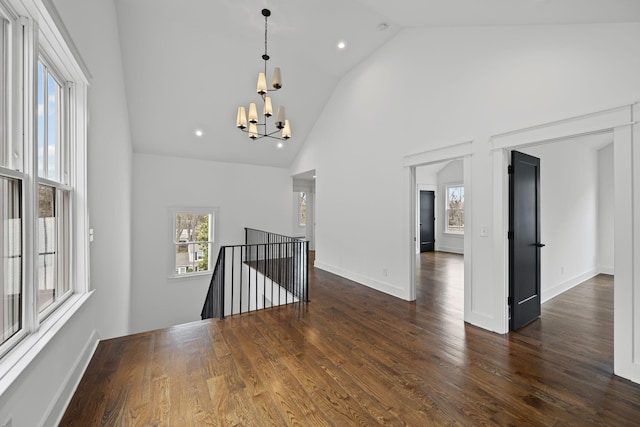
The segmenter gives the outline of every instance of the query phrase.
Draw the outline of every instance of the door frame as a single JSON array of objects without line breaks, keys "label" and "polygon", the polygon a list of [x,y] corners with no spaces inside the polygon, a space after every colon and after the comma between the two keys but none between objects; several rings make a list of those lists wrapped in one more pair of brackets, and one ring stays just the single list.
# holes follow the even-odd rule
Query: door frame
[{"label": "door frame", "polygon": [[[417,238],[416,241],[416,253],[419,254],[420,252],[420,243],[419,239],[420,231],[420,211],[419,213],[420,205],[420,196],[419,198],[420,191],[434,191],[434,215],[437,219],[437,206],[435,205],[435,201],[438,196],[437,185],[417,184],[416,195],[417,199],[416,206],[416,217],[415,230]],[[437,221],[434,221],[434,240],[437,235]],[[434,251],[436,250],[434,243]]]},{"label": "door frame", "polygon": [[407,248],[410,254],[409,258],[409,281],[408,300],[412,301],[416,299],[416,266],[419,253],[416,254],[418,214],[418,206],[419,194],[416,179],[416,167],[463,159],[463,180],[465,187],[465,212],[464,216],[465,222],[464,249],[464,321],[470,321],[468,317],[473,315],[471,310],[472,292],[472,249],[473,226],[471,219],[473,200],[472,196],[473,192],[471,177],[472,140],[461,143],[420,153],[405,157],[403,163],[404,168],[407,173],[409,194],[409,223],[414,225],[409,236]]},{"label": "door frame", "polygon": [[497,301],[503,301],[502,320],[504,331],[508,331],[508,238],[508,177],[507,168],[510,150],[551,143],[577,137],[613,131],[614,139],[614,183],[615,205],[614,248],[615,252],[614,281],[614,373],[640,384],[640,126],[636,120],[640,117],[640,103],[633,103],[567,119],[495,135],[490,138],[493,167],[493,191],[494,217],[493,221],[494,271],[501,272],[503,285],[499,295],[495,295]]}]

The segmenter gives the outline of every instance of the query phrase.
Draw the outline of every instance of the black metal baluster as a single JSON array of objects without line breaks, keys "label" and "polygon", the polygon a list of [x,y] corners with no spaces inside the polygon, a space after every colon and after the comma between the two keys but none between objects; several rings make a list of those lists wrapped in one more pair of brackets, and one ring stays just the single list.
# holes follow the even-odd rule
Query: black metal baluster
[{"label": "black metal baluster", "polygon": [[306,272],[306,276],[304,292],[305,296],[304,302],[308,302],[310,301],[309,296],[309,270],[311,266],[308,264],[310,264],[309,255],[309,241],[305,241],[306,263],[305,267]]},{"label": "black metal baluster", "polygon": [[231,315],[235,314],[234,313],[234,290],[235,286],[234,277],[235,255],[235,246],[234,246],[230,249],[232,249],[231,264]]},{"label": "black metal baluster", "polygon": [[220,290],[220,319],[224,319],[225,317],[224,307],[225,289],[225,282],[224,278],[226,277],[225,275],[225,271],[226,265],[225,258],[226,250],[223,250],[222,255],[221,272],[222,282],[221,280],[221,285],[219,286]]}]

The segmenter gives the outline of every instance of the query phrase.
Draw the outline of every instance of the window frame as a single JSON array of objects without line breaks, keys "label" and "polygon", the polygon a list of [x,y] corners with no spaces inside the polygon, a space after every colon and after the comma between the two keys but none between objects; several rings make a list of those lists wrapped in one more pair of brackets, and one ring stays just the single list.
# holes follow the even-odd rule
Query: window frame
[{"label": "window frame", "polygon": [[[72,203],[74,188],[69,183],[70,160],[68,155],[71,144],[69,128],[70,104],[72,85],[65,82],[57,70],[46,51],[39,49],[37,58],[35,62],[36,78],[34,85],[34,90],[36,98],[35,107],[35,119],[36,131],[33,143],[35,152],[36,167],[34,174],[37,189],[34,189],[36,206],[39,206],[39,187],[44,186],[54,189],[54,204],[56,259],[54,282],[54,294],[53,301],[40,311],[39,271],[36,272],[36,302],[39,319],[45,319],[65,302],[74,292],[74,287],[70,277],[71,265],[71,248],[73,241],[71,214],[74,208]],[[48,140],[49,126],[49,77],[53,78],[59,89],[55,89],[60,98],[56,100],[55,106],[58,124],[56,128],[55,155],[55,177],[49,177],[48,149],[50,145]],[[38,96],[39,80],[38,71],[41,65],[43,70],[43,147],[42,164],[43,176],[39,174],[40,169],[39,160],[39,111]],[[40,262],[34,262],[34,268],[38,266]],[[39,240],[38,245],[34,249],[39,252]],[[59,292],[65,287],[69,287],[63,292]],[[36,231],[39,237],[39,226]],[[37,252],[36,257],[42,255]],[[39,219],[37,211],[35,216]]]},{"label": "window frame", "polygon": [[[20,200],[20,204],[19,208],[21,217],[21,225],[20,230],[21,236],[21,264],[20,268],[21,274],[20,288],[21,298],[20,308],[21,312],[19,321],[20,325],[19,329],[5,340],[2,336],[0,343],[0,356],[4,354],[6,350],[11,348],[25,337],[27,333],[25,326],[27,321],[25,310],[26,299],[25,294],[26,294],[25,277],[26,268],[25,239],[25,212],[24,207],[25,203],[24,196],[24,181],[18,173],[13,173],[0,166],[0,177],[3,179],[12,179],[19,183],[20,188],[21,187],[19,196]],[[0,277],[0,280],[4,280],[4,277]],[[4,281],[1,286],[4,288]],[[2,324],[4,327],[4,318]],[[4,330],[1,334],[4,335]]]},{"label": "window frame", "polygon": [[11,107],[11,84],[12,80],[11,65],[12,41],[11,33],[13,24],[4,11],[0,10],[0,20],[2,21],[0,31],[1,35],[0,42],[0,108],[0,125],[2,129],[0,133],[0,167],[12,168],[12,147],[9,128],[10,120],[9,112]]},{"label": "window frame", "polygon": [[[217,253],[219,246],[217,243],[219,215],[219,208],[215,207],[170,207],[171,239],[171,249],[169,265],[171,270],[167,273],[170,279],[179,279],[202,276],[212,274],[215,267],[215,262],[214,253]],[[208,262],[208,270],[202,271],[185,272],[184,274],[178,274],[176,264],[176,247],[180,245],[201,244],[205,243],[209,245]],[[209,215],[209,240],[205,242],[183,242],[177,241],[176,235],[177,225],[177,214],[202,215]]]},{"label": "window frame", "polygon": [[[21,40],[13,34],[23,27],[20,19],[0,2],[0,19],[5,21],[2,27],[3,32],[2,61],[2,76],[0,84],[5,97],[0,99],[0,120],[3,124],[3,130],[0,136],[0,149],[3,153],[0,157],[0,176],[19,181],[20,188],[21,238],[22,259],[21,268],[21,307],[20,329],[6,340],[0,342],[0,358],[17,345],[28,335],[32,326],[26,310],[30,295],[30,289],[28,289],[26,277],[28,273],[28,254],[29,248],[27,240],[28,224],[28,201],[26,196],[29,177],[25,170],[22,154],[27,140],[20,138],[18,125],[21,114],[20,110],[12,114],[13,107],[21,100],[21,91],[14,89],[24,84],[25,76],[21,72],[24,64],[16,60],[16,51]],[[0,285],[4,289],[4,277],[0,277]]]},{"label": "window frame", "polygon": [[461,209],[462,213],[462,218],[463,222],[462,226],[463,230],[462,231],[454,230],[449,230],[449,188],[462,188],[464,199],[464,183],[460,182],[455,182],[453,183],[448,183],[444,185],[444,191],[445,195],[444,200],[444,229],[443,233],[448,235],[459,236],[464,236],[464,208]]}]

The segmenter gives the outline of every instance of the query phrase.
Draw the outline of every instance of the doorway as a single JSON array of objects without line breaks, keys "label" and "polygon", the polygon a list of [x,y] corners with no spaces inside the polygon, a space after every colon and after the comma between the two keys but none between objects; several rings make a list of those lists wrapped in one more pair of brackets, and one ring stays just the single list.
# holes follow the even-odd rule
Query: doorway
[{"label": "doorway", "polygon": [[315,232],[316,178],[316,170],[312,170],[298,174],[292,177],[292,185],[293,189],[292,200],[292,217],[293,219],[291,236],[304,239],[309,240],[309,251],[315,251]]},{"label": "doorway", "polygon": [[[639,264],[633,255],[639,236],[628,231],[640,228],[640,217],[634,214],[634,207],[640,199],[635,189],[640,188],[640,176],[634,170],[640,166],[640,152],[636,149],[640,135],[635,119],[640,113],[640,104],[631,104],[545,124],[495,135],[490,139],[494,174],[493,194],[496,201],[494,212],[495,236],[493,241],[494,251],[497,255],[495,265],[496,271],[505,272],[497,276],[506,278],[508,274],[507,231],[508,181],[506,170],[508,163],[508,150],[519,150],[551,142],[606,133],[613,133],[613,201],[615,263],[614,300],[614,373],[635,382],[640,382],[640,360],[635,355],[640,354],[640,317],[638,313],[640,299],[637,292]],[[501,285],[495,289],[495,301],[507,301],[508,282],[501,280]],[[495,313],[504,320],[496,331],[508,331],[508,313],[506,304],[495,308],[503,310],[501,314]],[[545,291],[543,286],[542,295],[545,300]]]},{"label": "doorway", "polygon": [[[613,275],[614,255],[613,144],[613,132],[604,132],[599,134],[559,140],[518,149],[522,153],[540,159],[540,213],[541,235],[530,237],[530,241],[547,244],[541,250],[532,246],[525,248],[533,257],[539,251],[541,285],[538,294],[541,304],[601,273]],[[535,278],[536,274],[525,274],[530,278]],[[517,269],[523,273],[527,266]],[[514,321],[513,310],[510,321]],[[511,326],[511,330],[518,329]]]},{"label": "doorway", "polygon": [[413,170],[415,174],[415,182],[413,189],[415,204],[414,251],[414,278],[413,283],[414,299],[420,298],[427,309],[438,310],[437,304],[448,304],[452,313],[459,313],[460,320],[463,320],[465,272],[465,234],[466,208],[464,196],[465,186],[465,158],[455,158],[415,166]]}]

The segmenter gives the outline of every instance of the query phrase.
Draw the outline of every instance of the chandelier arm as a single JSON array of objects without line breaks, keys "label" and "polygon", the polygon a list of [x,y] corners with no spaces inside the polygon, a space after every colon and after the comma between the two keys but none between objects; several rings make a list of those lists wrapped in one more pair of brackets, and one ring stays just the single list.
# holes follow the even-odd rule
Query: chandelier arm
[{"label": "chandelier arm", "polygon": [[[275,136],[272,134],[265,134],[267,135],[262,135],[259,137],[265,137],[282,141],[287,141],[287,139],[281,137]],[[275,131],[274,133],[276,133]]]},{"label": "chandelier arm", "polygon": [[[279,130],[267,134],[265,133],[258,133],[256,138],[253,140],[258,140],[264,138],[269,138],[278,140],[283,141],[288,141],[286,140],[288,139],[277,136],[274,135],[279,132],[281,131]],[[241,131],[245,133],[249,133],[250,132],[246,129],[240,129]],[[260,125],[262,124],[257,124]]]}]

